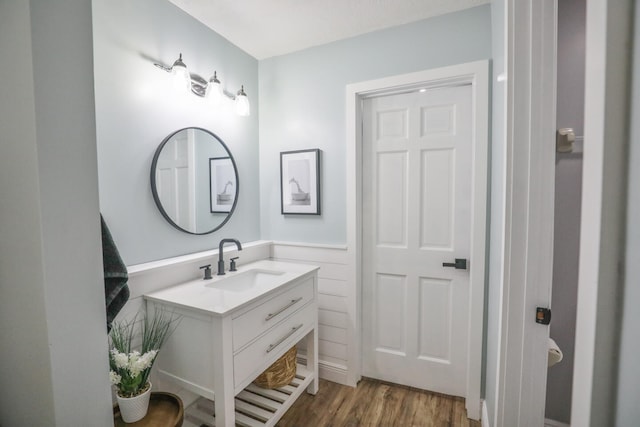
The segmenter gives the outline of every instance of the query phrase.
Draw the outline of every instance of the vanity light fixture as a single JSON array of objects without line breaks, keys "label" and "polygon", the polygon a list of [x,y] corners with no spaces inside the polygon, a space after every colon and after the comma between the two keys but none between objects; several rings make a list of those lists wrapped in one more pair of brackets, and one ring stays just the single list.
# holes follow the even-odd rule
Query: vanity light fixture
[{"label": "vanity light fixture", "polygon": [[241,88],[237,93],[235,100],[236,113],[240,116],[246,117],[250,115],[250,106],[248,98],[242,85]]},{"label": "vanity light fixture", "polygon": [[216,105],[220,103],[224,94],[224,92],[220,81],[217,77],[217,73],[218,72],[214,71],[214,75],[209,81],[205,91],[206,97],[210,99]]},{"label": "vanity light fixture", "polygon": [[213,104],[218,104],[224,96],[234,101],[237,115],[245,117],[250,115],[250,106],[248,98],[243,87],[234,95],[224,90],[220,81],[217,77],[217,73],[215,70],[213,75],[208,82],[196,75],[190,74],[185,63],[182,60],[182,54],[180,53],[178,58],[170,68],[158,63],[154,63],[155,66],[174,75],[176,80],[180,86],[184,83],[191,92],[200,97],[205,97],[211,100]]},{"label": "vanity light fixture", "polygon": [[190,75],[187,68],[185,63],[182,60],[182,55],[180,52],[179,58],[175,61],[170,70],[174,77],[177,86],[184,86],[189,88],[191,82]]}]

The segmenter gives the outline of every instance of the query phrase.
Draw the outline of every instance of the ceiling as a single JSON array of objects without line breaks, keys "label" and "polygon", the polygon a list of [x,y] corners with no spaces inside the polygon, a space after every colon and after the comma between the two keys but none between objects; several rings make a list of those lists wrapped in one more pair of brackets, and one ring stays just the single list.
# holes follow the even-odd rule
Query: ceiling
[{"label": "ceiling", "polygon": [[257,59],[264,59],[386,28],[391,27],[488,3],[491,0],[168,0],[221,35]]}]

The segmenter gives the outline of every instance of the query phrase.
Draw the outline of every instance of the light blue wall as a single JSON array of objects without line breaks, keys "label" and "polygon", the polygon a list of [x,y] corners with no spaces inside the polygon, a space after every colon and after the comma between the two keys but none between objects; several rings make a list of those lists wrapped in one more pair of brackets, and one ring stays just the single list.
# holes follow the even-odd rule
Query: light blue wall
[{"label": "light blue wall", "polygon": [[[258,61],[165,0],[93,0],[95,88],[100,198],[100,208],[108,224],[125,263],[130,265],[214,248],[222,237],[235,237],[244,242],[259,239],[258,142]],[[223,230],[208,235],[194,236],[176,230],[163,219],[155,205],[150,188],[150,167],[154,152],[163,139],[175,130],[191,126],[201,127],[212,131],[225,142],[236,159],[242,187],[236,211]],[[154,61],[171,65],[180,52],[191,71],[208,80],[215,69],[226,90],[235,93],[243,83],[252,105],[252,115],[247,118],[237,116],[229,99],[222,107],[214,109],[202,99],[188,93],[176,91],[170,84],[170,75],[153,66]]]},{"label": "light blue wall", "polygon": [[[260,158],[261,236],[266,239],[333,244],[344,244],[346,240],[345,178],[346,174],[345,153],[346,84],[433,68],[491,58],[491,33],[490,6],[486,5],[348,39],[261,61],[259,65],[260,97]],[[279,152],[319,147],[322,151],[322,216],[285,216],[280,214]]]}]

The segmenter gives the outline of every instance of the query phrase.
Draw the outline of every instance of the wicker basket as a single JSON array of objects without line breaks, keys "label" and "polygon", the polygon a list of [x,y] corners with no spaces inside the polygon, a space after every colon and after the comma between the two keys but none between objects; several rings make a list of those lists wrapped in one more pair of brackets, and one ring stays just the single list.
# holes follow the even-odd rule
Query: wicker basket
[{"label": "wicker basket", "polygon": [[295,346],[289,350],[268,368],[254,380],[254,383],[260,387],[270,389],[282,387],[290,383],[296,375],[296,368],[297,350]]}]

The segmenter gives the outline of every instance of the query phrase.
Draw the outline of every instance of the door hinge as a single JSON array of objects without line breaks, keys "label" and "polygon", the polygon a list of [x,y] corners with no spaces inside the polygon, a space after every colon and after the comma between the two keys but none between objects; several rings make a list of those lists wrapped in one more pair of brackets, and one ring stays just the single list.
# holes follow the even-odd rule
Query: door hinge
[{"label": "door hinge", "polygon": [[536,310],[536,315],[535,322],[541,324],[546,325],[550,325],[551,315],[551,311],[549,308],[537,307]]}]

